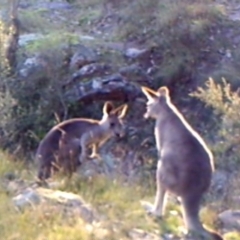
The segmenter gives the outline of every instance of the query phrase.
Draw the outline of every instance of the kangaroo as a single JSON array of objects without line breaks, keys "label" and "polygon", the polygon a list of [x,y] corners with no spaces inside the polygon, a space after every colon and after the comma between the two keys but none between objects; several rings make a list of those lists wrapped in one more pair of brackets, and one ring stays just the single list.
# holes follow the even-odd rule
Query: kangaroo
[{"label": "kangaroo", "polygon": [[126,114],[128,106],[125,104],[117,108],[115,108],[110,102],[106,102],[103,107],[103,115],[101,120],[78,118],[67,120],[60,123],[53,127],[46,135],[40,143],[36,153],[36,160],[38,164],[38,177],[40,180],[44,180],[50,177],[52,170],[56,170],[60,166],[64,170],[71,172],[76,171],[77,167],[83,163],[88,158],[88,148],[92,148],[92,153],[90,158],[99,157],[97,153],[97,149],[102,146],[105,142],[113,136],[122,137],[124,134],[124,125],[122,120]]},{"label": "kangaroo", "polygon": [[145,87],[141,87],[142,91],[149,101],[146,103],[147,110],[144,116],[146,118],[152,118],[156,120],[155,129],[155,133],[156,146],[158,151],[159,157],[156,174],[156,178],[157,190],[154,205],[146,207],[149,214],[160,217],[164,215],[165,207],[168,193],[171,193],[180,198],[182,207],[184,222],[188,232],[196,234],[202,238],[199,239],[216,240],[224,240],[221,236],[214,232],[206,230],[202,225],[199,219],[199,213],[200,203],[204,193],[208,190],[211,180],[211,176],[214,169],[213,155],[212,154],[201,137],[187,122],[183,116],[172,103],[169,95],[169,91],[167,87],[161,87],[156,91]]}]

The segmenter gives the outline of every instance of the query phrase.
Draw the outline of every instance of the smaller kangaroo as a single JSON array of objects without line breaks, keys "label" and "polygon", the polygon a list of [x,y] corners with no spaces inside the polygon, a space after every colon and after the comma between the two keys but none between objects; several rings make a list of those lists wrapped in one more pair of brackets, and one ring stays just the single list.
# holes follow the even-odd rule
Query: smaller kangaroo
[{"label": "smaller kangaroo", "polygon": [[77,167],[87,159],[88,151],[88,147],[92,148],[92,153],[90,158],[99,157],[97,153],[97,149],[102,146],[105,142],[113,136],[122,137],[124,133],[124,126],[122,120],[125,116],[128,108],[126,104],[119,106],[121,107],[115,108],[110,102],[106,102],[103,107],[103,115],[101,120],[78,118],[67,120],[60,123],[53,127],[46,135],[40,143],[36,153],[36,160],[38,164],[38,178],[41,180],[45,180],[51,176],[51,170],[55,169],[60,166],[64,170],[71,172],[76,171]]},{"label": "smaller kangaroo", "polygon": [[209,189],[212,173],[214,169],[213,156],[203,140],[199,135],[187,122],[183,116],[172,103],[169,95],[169,91],[167,87],[161,87],[156,91],[142,86],[142,91],[148,99],[147,106],[147,110],[144,116],[146,118],[152,118],[156,120],[155,129],[155,134],[156,146],[159,154],[159,158],[156,175],[157,190],[154,205],[146,208],[149,213],[159,217],[163,216],[168,192],[180,197],[182,207],[184,222],[189,232],[198,235],[200,239],[213,240],[224,240],[221,236],[214,232],[206,230],[202,225],[199,219],[199,213],[200,203],[204,193]]}]

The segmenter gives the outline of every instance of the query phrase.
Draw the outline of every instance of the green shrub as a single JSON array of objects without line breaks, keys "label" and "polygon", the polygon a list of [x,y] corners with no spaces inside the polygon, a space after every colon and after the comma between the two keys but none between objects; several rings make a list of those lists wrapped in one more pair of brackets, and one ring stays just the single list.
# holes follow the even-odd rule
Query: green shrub
[{"label": "green shrub", "polygon": [[26,32],[34,32],[38,31],[42,32],[46,32],[46,31],[51,29],[52,27],[49,23],[49,21],[44,14],[46,10],[37,9],[39,10],[30,11],[26,11],[20,12],[20,16],[19,17],[21,22],[22,30]]},{"label": "green shrub", "polygon": [[240,111],[239,113],[240,105],[240,100],[239,91],[232,91],[231,86],[228,82],[224,79],[219,83],[210,78],[206,83],[204,88],[200,87],[194,92],[190,94],[190,95],[199,99],[205,103],[205,104],[213,109],[213,121],[218,124],[218,130],[216,131],[212,148],[216,155],[216,160],[219,165],[223,167],[232,169],[236,167],[240,162],[240,147],[239,149],[240,141]]},{"label": "green shrub", "polygon": [[[68,109],[62,86],[68,73],[67,66],[64,65],[68,52],[68,48],[74,41],[74,36],[62,33],[55,32],[26,46],[25,53],[31,56],[34,55],[39,55],[43,65],[35,71],[24,78],[19,76],[12,76],[4,80],[5,88],[2,88],[2,91],[0,95],[0,108],[2,113],[5,113],[3,118],[0,121],[0,127],[2,131],[2,146],[13,150],[17,148],[24,151],[24,155],[35,148],[41,139],[52,126],[59,120],[66,118]],[[20,58],[18,62],[22,62]]]}]

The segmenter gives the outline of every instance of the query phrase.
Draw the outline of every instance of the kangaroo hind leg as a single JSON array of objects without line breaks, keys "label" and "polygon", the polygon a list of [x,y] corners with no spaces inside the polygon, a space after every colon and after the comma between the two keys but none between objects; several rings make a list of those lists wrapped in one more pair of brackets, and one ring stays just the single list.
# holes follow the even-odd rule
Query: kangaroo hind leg
[{"label": "kangaroo hind leg", "polygon": [[161,217],[164,215],[165,211],[166,204],[167,200],[167,194],[168,196],[167,190],[161,182],[160,177],[160,168],[158,168],[156,174],[156,183],[157,187],[156,194],[155,198],[154,205],[151,205],[151,206],[148,204],[144,206],[147,212],[152,215],[154,216]]},{"label": "kangaroo hind leg", "polygon": [[199,215],[199,211],[201,199],[201,195],[200,194],[196,194],[196,195],[193,194],[191,195],[181,197],[182,208],[184,221],[186,227],[188,231],[188,233],[193,234],[199,237],[199,239],[207,239],[212,240],[212,238],[209,238],[210,236],[207,231],[203,228],[201,221],[200,223]]}]

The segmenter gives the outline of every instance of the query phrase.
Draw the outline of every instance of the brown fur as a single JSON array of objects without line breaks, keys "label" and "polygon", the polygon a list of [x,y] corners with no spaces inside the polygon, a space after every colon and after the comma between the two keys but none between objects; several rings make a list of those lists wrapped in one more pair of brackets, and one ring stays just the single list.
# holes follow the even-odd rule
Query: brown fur
[{"label": "brown fur", "polygon": [[88,148],[92,146],[92,153],[90,157],[98,157],[97,150],[100,147],[110,138],[115,135],[121,137],[124,133],[124,127],[122,123],[122,119],[125,115],[127,110],[127,105],[123,105],[116,109],[108,102],[106,102],[103,108],[103,116],[101,120],[97,120],[80,118],[72,119],[64,121],[53,127],[46,135],[40,143],[36,153],[36,158],[38,165],[38,178],[42,180],[49,178],[52,170],[56,170],[60,168],[70,173],[76,171],[77,167],[87,159]]},{"label": "brown fur", "polygon": [[159,154],[158,168],[156,174],[157,190],[155,202],[151,209],[148,209],[151,214],[159,216],[163,216],[168,191],[180,197],[181,201],[184,220],[186,226],[189,231],[198,234],[202,239],[223,240],[218,234],[204,229],[199,219],[199,213],[200,203],[203,195],[208,189],[210,185],[212,173],[214,169],[213,158],[212,154],[201,137],[187,122],[183,116],[171,102],[169,95],[169,91],[167,87],[160,87],[157,92],[142,86],[142,90],[148,99],[147,107],[146,118],[152,118],[156,119],[155,134],[156,143]]}]

